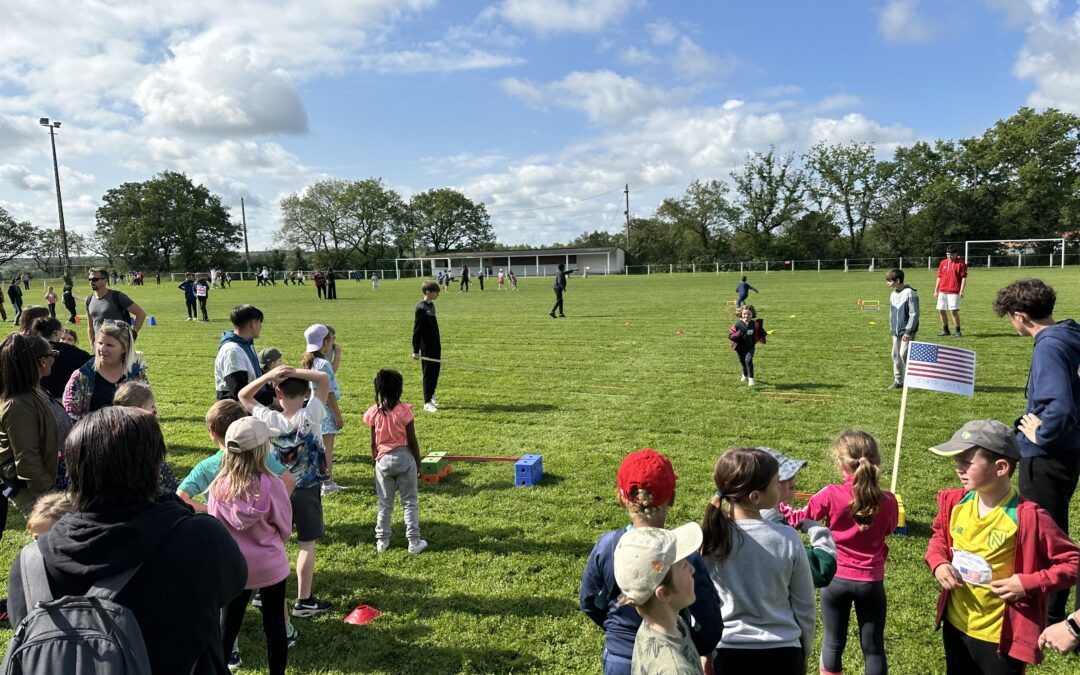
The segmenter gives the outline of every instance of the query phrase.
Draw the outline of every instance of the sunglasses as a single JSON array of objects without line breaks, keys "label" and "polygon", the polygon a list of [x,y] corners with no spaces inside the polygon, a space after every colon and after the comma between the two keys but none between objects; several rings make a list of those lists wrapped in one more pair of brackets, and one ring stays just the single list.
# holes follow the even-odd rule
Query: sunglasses
[{"label": "sunglasses", "polygon": [[89,277],[87,282],[93,283],[99,281],[105,280],[105,278],[103,277]]},{"label": "sunglasses", "polygon": [[54,359],[58,358],[61,353],[57,350],[51,350],[43,354],[39,354],[36,358],[46,358],[50,357]]}]

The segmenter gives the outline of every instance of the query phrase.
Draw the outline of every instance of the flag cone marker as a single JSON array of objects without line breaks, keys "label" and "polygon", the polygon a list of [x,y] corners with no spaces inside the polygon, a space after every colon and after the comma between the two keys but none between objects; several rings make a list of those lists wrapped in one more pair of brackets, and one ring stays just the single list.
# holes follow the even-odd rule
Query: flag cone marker
[{"label": "flag cone marker", "polygon": [[684,335],[684,331],[680,329],[681,330],[676,330],[675,333],[677,335]]},{"label": "flag cone marker", "polygon": [[364,625],[374,619],[381,615],[381,612],[375,608],[367,605],[360,605],[345,617],[344,622],[355,625]]},{"label": "flag cone marker", "polygon": [[793,319],[796,318],[796,314],[795,316],[794,314],[789,316],[789,319]]}]

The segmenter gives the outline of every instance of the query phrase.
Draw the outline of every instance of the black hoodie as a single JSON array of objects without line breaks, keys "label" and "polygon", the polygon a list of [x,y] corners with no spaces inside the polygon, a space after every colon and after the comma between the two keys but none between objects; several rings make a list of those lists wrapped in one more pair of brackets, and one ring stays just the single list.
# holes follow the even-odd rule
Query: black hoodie
[{"label": "black hoodie", "polygon": [[[108,511],[64,515],[37,543],[42,552],[54,597],[85,594],[94,581],[123,571],[141,562],[142,567],[121,592],[116,600],[131,611],[139,622],[154,675],[189,673],[227,674],[228,670],[222,648],[219,611],[242,591],[247,579],[246,563],[233,539],[219,522],[208,515],[197,515],[170,494],[154,503]],[[10,570],[8,609],[14,627],[27,615],[18,556]]]}]

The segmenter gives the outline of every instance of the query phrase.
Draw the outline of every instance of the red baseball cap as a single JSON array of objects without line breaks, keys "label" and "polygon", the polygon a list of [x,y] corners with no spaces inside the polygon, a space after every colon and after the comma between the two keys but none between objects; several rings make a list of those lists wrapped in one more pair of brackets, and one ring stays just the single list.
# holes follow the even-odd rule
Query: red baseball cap
[{"label": "red baseball cap", "polygon": [[617,478],[617,487],[626,497],[630,496],[634,488],[646,489],[651,495],[654,504],[662,504],[670,500],[674,493],[677,477],[670,460],[654,450],[646,448],[629,454],[624,459],[619,468]]}]

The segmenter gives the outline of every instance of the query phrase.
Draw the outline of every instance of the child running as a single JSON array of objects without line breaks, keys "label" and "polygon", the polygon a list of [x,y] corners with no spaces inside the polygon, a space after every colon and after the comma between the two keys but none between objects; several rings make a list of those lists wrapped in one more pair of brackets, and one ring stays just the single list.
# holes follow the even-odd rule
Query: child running
[{"label": "child running", "polygon": [[[313,324],[305,332],[306,351],[301,363],[303,368],[324,372],[329,377],[330,387],[325,404],[325,413],[321,426],[322,439],[326,458],[326,471],[329,477],[322,485],[321,490],[323,496],[344,488],[333,480],[333,455],[336,437],[345,424],[338,402],[341,396],[336,373],[340,364],[341,348],[336,341],[336,333],[332,327],[321,324]],[[315,389],[316,385],[312,383],[310,388]]]},{"label": "child running", "polygon": [[788,514],[788,524],[796,525],[807,518],[825,522],[833,533],[837,549],[837,570],[834,580],[820,592],[823,633],[820,670],[823,675],[842,673],[842,657],[846,645],[851,608],[855,607],[866,675],[883,675],[888,672],[884,640],[884,629],[886,617],[886,596],[883,579],[888,547],[885,540],[895,529],[899,518],[895,496],[879,487],[880,456],[875,439],[867,432],[846,429],[833,444],[832,453],[845,482],[827,486],[812,497],[806,508]]},{"label": "child running", "polygon": [[236,542],[247,564],[248,577],[244,589],[223,611],[222,639],[225,653],[230,651],[238,635],[252,590],[259,589],[263,602],[261,608],[263,630],[267,641],[268,672],[274,675],[284,675],[287,661],[286,621],[280,609],[285,601],[286,583],[291,571],[285,544],[291,534],[292,508],[285,484],[267,468],[267,460],[270,450],[270,429],[264,422],[251,417],[244,417],[231,424],[225,436],[226,453],[223,458],[220,472],[211,485],[209,492],[208,513],[221,521]]},{"label": "child running", "polygon": [[762,519],[760,510],[776,507],[780,497],[778,462],[762,450],[732,447],[720,456],[714,468],[715,495],[706,508],[702,552],[719,596],[724,623],[723,635],[714,657],[714,673],[767,673],[771,675],[804,675],[815,635],[816,611],[812,578],[800,536],[790,527]]},{"label": "child running", "polygon": [[[642,617],[634,608],[619,602],[620,594],[626,592],[615,579],[614,558],[616,549],[629,532],[650,528],[663,528],[675,497],[677,476],[669,459],[652,449],[643,449],[627,455],[618,468],[616,500],[630,519],[630,525],[603,533],[590,554],[581,583],[579,599],[581,610],[604,631],[603,672],[607,675],[629,675],[638,652],[637,643]],[[683,613],[684,625],[694,627],[689,631],[694,657],[710,655],[722,635],[723,625],[718,598],[707,567],[699,554],[695,552],[687,557],[693,571],[695,598],[690,601],[688,613]],[[695,663],[698,673],[702,667]]]},{"label": "child running", "polygon": [[409,553],[420,554],[428,547],[428,541],[421,539],[418,514],[418,484],[420,453],[415,431],[412,405],[401,402],[403,390],[403,377],[397,370],[381,369],[374,378],[375,403],[365,412],[363,420],[371,429],[371,452],[374,461],[378,510],[375,534],[377,552],[389,550],[391,538],[391,523],[395,494],[399,492],[403,511]]},{"label": "child running", "polygon": [[764,337],[761,333],[756,318],[756,309],[751,305],[744,305],[737,313],[738,319],[734,325],[729,329],[728,338],[732,343],[731,349],[735,352],[739,360],[742,371],[740,382],[746,381],[750,387],[755,386],[753,359],[757,342],[764,342]]},{"label": "child running", "polygon": [[1010,479],[1022,454],[1013,430],[996,420],[973,420],[965,424],[946,442],[931,448],[935,454],[954,458],[962,488],[938,492],[938,510],[925,558],[941,588],[935,621],[942,630],[947,673],[1024,674],[1026,665],[1043,661],[1038,639],[1047,619],[1049,593],[1071,587],[1076,581],[1080,551],[1043,508],[1020,496]]},{"label": "child running", "polygon": [[76,323],[77,315],[77,307],[76,300],[82,300],[74,295],[72,286],[68,285],[64,285],[62,292],[62,300],[66,310],[69,312],[70,316],[67,323]]}]

